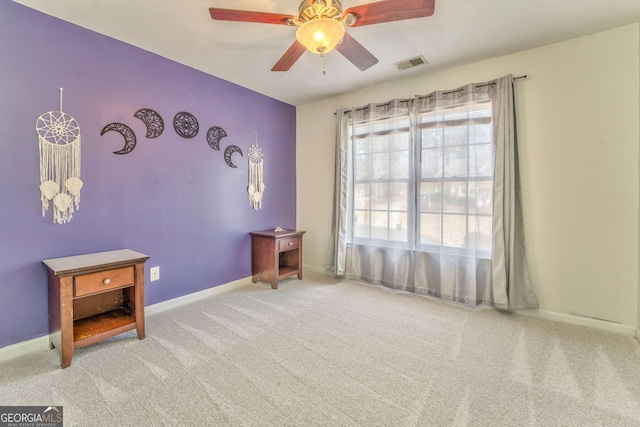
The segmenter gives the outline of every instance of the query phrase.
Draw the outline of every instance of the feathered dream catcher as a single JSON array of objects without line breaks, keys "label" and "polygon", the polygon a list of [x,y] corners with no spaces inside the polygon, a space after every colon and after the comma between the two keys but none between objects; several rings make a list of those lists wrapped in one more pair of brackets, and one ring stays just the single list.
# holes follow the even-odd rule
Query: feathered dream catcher
[{"label": "feathered dream catcher", "polygon": [[257,142],[257,131],[256,134],[256,142],[248,148],[249,181],[249,184],[247,188],[248,193],[249,203],[255,211],[262,209],[262,202],[265,186],[263,179],[263,153]]},{"label": "feathered dream catcher", "polygon": [[60,111],[51,111],[43,114],[36,120],[36,129],[39,140],[40,164],[40,187],[42,207],[42,216],[49,208],[49,202],[53,203],[53,223],[62,224],[70,221],[74,210],[79,210],[80,193],[83,183],[80,179],[81,153],[81,142],[79,125],[74,118],[62,112],[62,88],[60,88]]}]

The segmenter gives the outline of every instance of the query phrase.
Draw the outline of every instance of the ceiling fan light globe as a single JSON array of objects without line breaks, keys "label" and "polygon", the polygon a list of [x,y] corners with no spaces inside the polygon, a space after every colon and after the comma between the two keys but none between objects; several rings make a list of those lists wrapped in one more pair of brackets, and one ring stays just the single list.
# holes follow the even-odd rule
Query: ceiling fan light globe
[{"label": "ceiling fan light globe", "polygon": [[344,36],[345,32],[345,28],[343,24],[337,20],[325,18],[319,18],[307,22],[300,26],[296,33],[296,38],[298,42],[304,46],[311,52],[315,54],[324,54],[329,52],[334,49]]}]

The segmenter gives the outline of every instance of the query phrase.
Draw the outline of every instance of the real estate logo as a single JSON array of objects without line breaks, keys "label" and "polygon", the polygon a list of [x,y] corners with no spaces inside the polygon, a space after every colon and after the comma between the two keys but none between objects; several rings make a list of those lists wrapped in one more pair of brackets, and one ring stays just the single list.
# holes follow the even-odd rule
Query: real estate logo
[{"label": "real estate logo", "polygon": [[0,406],[0,427],[63,427],[63,406]]}]

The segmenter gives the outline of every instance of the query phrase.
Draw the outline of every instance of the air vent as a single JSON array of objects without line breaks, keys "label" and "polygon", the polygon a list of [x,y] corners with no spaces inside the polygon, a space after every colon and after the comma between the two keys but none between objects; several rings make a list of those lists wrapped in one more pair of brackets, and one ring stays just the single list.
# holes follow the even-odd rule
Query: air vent
[{"label": "air vent", "polygon": [[427,62],[423,55],[401,61],[394,63],[394,64],[398,70],[403,70],[415,67],[416,66],[424,64],[427,64]]}]

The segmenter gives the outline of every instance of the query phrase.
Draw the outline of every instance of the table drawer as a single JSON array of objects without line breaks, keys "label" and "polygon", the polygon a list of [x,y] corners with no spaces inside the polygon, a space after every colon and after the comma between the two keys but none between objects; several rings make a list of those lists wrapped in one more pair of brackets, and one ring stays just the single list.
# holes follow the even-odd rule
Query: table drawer
[{"label": "table drawer", "polygon": [[282,252],[298,248],[299,246],[299,237],[294,237],[292,238],[287,238],[279,239],[278,242],[279,246],[278,247],[278,252]]},{"label": "table drawer", "polygon": [[134,285],[134,267],[126,267],[77,276],[75,277],[74,296],[77,297],[90,294],[102,292],[122,287]]}]

